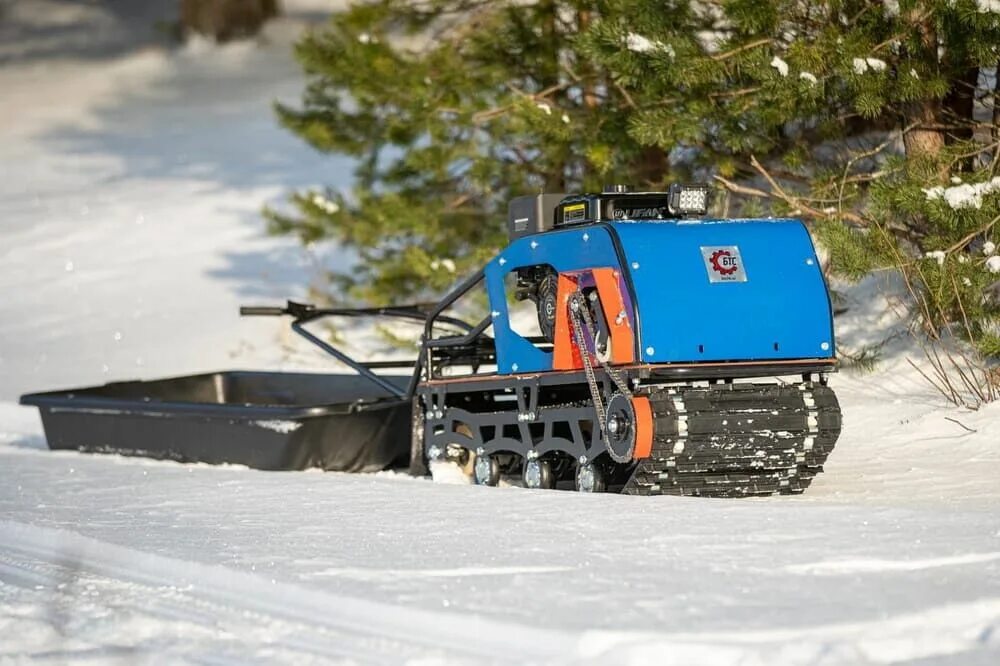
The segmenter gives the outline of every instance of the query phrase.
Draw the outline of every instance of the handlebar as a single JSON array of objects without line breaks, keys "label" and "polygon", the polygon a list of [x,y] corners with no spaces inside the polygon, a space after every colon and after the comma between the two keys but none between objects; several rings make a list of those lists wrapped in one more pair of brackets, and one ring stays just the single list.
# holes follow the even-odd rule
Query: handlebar
[{"label": "handlebar", "polygon": [[286,309],[281,307],[255,306],[240,306],[240,316],[281,316],[286,314]]},{"label": "handlebar", "polygon": [[314,305],[310,304],[301,303],[289,300],[284,307],[268,306],[240,306],[240,316],[278,316],[289,315],[293,317],[297,320],[309,319],[325,313],[333,313],[336,311],[319,311]]},{"label": "handlebar", "polygon": [[[354,317],[383,316],[414,320],[423,323],[427,320],[427,309],[435,304],[412,304],[393,306],[350,308],[317,308],[315,305],[288,300],[284,307],[270,306],[240,306],[240,316],[291,316],[295,321],[306,322],[329,316]],[[469,323],[453,317],[438,316],[437,320],[442,323],[450,324],[467,332],[473,328]]]}]

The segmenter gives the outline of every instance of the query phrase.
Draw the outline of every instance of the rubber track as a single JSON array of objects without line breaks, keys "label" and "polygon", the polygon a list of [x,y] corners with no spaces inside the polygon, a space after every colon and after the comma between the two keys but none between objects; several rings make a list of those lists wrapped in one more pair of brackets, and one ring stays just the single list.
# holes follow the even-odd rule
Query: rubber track
[{"label": "rubber track", "polygon": [[841,430],[841,413],[835,394],[827,387],[812,382],[790,385],[764,384],[737,384],[661,389],[649,393],[654,423],[654,440],[650,457],[639,462],[622,492],[640,495],[670,494],[721,497],[737,497],[800,493],[807,488],[814,476],[823,470],[823,465],[834,446]]}]

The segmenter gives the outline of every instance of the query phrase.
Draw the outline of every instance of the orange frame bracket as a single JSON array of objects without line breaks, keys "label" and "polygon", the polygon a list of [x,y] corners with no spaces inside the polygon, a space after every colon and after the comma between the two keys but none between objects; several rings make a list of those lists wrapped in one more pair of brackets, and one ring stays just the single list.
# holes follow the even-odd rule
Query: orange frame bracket
[{"label": "orange frame bracket", "polygon": [[623,286],[619,270],[612,268],[596,268],[565,274],[559,273],[557,291],[557,304],[553,356],[553,370],[572,370],[583,368],[581,353],[572,335],[568,304],[570,296],[577,290],[580,280],[588,273],[593,277],[598,293],[604,316],[609,328],[610,338],[610,362],[614,365],[633,363],[635,359],[634,334],[622,291]]}]

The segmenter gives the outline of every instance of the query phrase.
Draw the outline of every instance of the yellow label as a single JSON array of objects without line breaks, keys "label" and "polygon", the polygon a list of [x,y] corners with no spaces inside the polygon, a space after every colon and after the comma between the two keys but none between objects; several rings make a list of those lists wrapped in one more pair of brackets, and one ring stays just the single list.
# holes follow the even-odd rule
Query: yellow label
[{"label": "yellow label", "polygon": [[584,202],[574,204],[570,204],[563,207],[563,222],[568,223],[582,221],[586,218],[586,203]]}]

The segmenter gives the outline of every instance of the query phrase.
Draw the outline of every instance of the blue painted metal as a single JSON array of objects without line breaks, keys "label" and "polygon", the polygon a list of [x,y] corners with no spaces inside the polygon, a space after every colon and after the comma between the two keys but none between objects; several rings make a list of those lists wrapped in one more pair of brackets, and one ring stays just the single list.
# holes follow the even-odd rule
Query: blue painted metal
[{"label": "blue painted metal", "polygon": [[493,332],[496,344],[498,373],[505,374],[552,370],[552,353],[541,350],[511,329],[503,279],[518,268],[543,264],[548,264],[560,272],[600,267],[620,268],[609,228],[604,226],[586,226],[530,236],[515,241],[486,265],[484,271],[487,291],[493,316]]},{"label": "blue painted metal", "polygon": [[[828,291],[808,232],[798,220],[696,220],[619,222],[590,225],[519,238],[485,267],[486,286],[493,314],[499,374],[552,370],[552,356],[511,330],[504,288],[504,276],[519,268],[547,263],[560,272],[602,267],[621,268],[615,244],[621,248],[634,291],[638,324],[636,328],[640,360],[649,363],[674,363],[829,358],[834,356],[832,318]],[[710,282],[702,247],[738,246],[747,282]]]},{"label": "blue painted metal", "polygon": [[[615,222],[612,226],[621,241],[636,294],[639,315],[640,355],[643,361],[657,363],[825,358],[834,356],[832,318],[828,292],[809,234],[799,220],[704,220],[695,221]],[[710,282],[701,247],[738,246],[747,278],[746,282]]]}]

